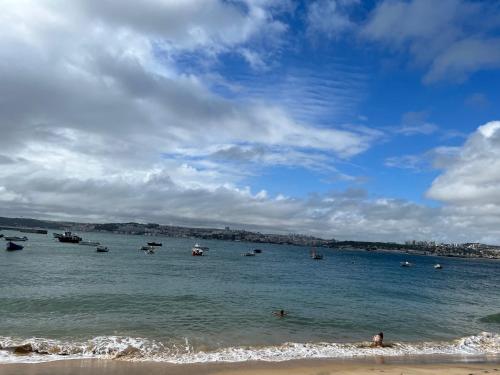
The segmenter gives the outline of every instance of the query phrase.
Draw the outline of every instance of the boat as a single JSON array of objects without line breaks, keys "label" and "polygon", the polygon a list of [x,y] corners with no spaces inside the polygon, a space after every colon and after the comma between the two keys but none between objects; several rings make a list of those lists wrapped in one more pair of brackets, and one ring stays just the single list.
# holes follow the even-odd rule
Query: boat
[{"label": "boat", "polygon": [[66,243],[78,243],[82,241],[82,238],[78,236],[73,234],[69,231],[66,231],[64,234],[56,238],[61,242]]},{"label": "boat", "polygon": [[100,242],[88,241],[83,241],[79,242],[79,245],[92,246],[99,246],[100,244]]},{"label": "boat", "polygon": [[15,244],[15,243],[10,241],[6,243],[8,244],[7,245],[6,249],[7,251],[11,251],[22,250],[24,247],[21,245]]},{"label": "boat", "polygon": [[204,251],[206,251],[210,248],[201,246],[197,243],[193,246],[192,251],[192,255],[195,256],[203,256]]},{"label": "boat", "polygon": [[201,246],[197,243],[196,242],[193,248],[200,249],[203,251],[208,251],[209,249],[209,247],[203,246]]},{"label": "boat", "polygon": [[433,267],[436,269],[442,269],[443,268],[442,265],[439,264],[435,264]]},{"label": "boat", "polygon": [[262,253],[262,250],[260,249],[255,249],[252,251],[256,254],[258,254]]},{"label": "boat", "polygon": [[8,241],[26,241],[29,239],[25,236],[21,237],[14,236],[10,236],[12,237],[5,237],[5,240]]},{"label": "boat", "polygon": [[60,233],[53,233],[53,238],[57,239],[58,238],[64,235]]},{"label": "boat", "polygon": [[203,256],[204,251],[203,247],[202,247],[197,243],[193,246],[192,251],[192,255],[195,256]]},{"label": "boat", "polygon": [[314,248],[311,251],[311,258],[314,260],[321,260],[323,259],[323,255],[319,253],[318,254]]},{"label": "boat", "polygon": [[99,252],[107,252],[109,251],[108,247],[102,245],[98,245],[96,248],[96,251]]},{"label": "boat", "polygon": [[400,262],[401,267],[411,267],[412,265],[413,264],[407,261],[402,261],[404,262]]},{"label": "boat", "polygon": [[156,246],[154,247],[158,246],[162,246],[162,243],[158,242],[148,242],[147,244],[150,246]]},{"label": "boat", "polygon": [[255,253],[253,252],[246,252],[248,253],[243,253],[242,256],[245,256],[249,257],[251,256],[255,256]]}]

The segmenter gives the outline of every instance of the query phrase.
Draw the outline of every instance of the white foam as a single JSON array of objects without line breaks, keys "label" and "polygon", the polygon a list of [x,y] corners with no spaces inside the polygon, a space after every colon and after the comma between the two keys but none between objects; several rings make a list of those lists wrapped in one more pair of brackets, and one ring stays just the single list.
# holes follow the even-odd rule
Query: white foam
[{"label": "white foam", "polygon": [[[152,361],[182,364],[195,363],[261,361],[277,362],[296,359],[317,358],[349,358],[379,356],[454,355],[466,356],[471,355],[500,355],[500,335],[484,332],[478,335],[465,337],[458,340],[443,342],[403,343],[395,343],[389,347],[379,348],[372,348],[364,343],[345,344],[341,343],[286,343],[278,346],[256,347],[235,347],[223,348],[212,351],[195,351],[186,340],[185,345],[173,344],[167,345],[157,341],[139,338],[108,336],[95,337],[91,340],[83,342],[68,342],[38,338],[19,340],[7,337],[0,337],[0,359],[0,363],[16,363],[27,362],[32,363],[68,359],[98,358],[105,359],[115,359],[135,361]],[[5,349],[19,346],[29,343],[33,349],[33,353],[22,355],[14,354],[13,349]]]}]

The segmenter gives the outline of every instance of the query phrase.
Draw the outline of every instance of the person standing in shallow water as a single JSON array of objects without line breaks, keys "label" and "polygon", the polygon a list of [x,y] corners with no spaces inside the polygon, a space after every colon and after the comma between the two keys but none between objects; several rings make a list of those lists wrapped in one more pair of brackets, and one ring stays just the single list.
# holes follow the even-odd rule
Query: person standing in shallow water
[{"label": "person standing in shallow water", "polygon": [[377,335],[373,336],[372,343],[372,347],[383,347],[383,332],[379,332]]}]

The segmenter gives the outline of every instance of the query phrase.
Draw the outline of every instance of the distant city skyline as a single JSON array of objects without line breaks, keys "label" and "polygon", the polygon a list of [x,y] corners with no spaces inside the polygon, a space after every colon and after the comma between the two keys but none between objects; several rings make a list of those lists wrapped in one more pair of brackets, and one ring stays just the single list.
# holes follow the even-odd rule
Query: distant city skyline
[{"label": "distant city skyline", "polygon": [[5,0],[0,18],[0,216],[91,222],[154,222],[170,225],[243,228],[275,233],[298,233],[324,238],[389,241],[477,242],[500,245],[500,3],[495,1],[433,0],[149,0],[144,2],[83,0],[69,2]]}]

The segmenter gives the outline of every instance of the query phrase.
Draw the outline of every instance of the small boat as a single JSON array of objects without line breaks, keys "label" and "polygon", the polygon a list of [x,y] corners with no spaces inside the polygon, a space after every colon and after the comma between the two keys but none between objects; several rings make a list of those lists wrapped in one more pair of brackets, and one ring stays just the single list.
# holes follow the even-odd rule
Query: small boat
[{"label": "small boat", "polygon": [[203,256],[204,251],[202,247],[197,244],[195,244],[192,249],[192,256]]},{"label": "small boat", "polygon": [[254,254],[258,254],[262,253],[262,250],[260,249],[255,249],[253,250]]},{"label": "small boat", "polygon": [[318,254],[314,248],[311,251],[311,258],[314,260],[321,260],[323,259],[323,255],[319,253]]},{"label": "small boat", "polygon": [[25,236],[21,237],[14,236],[10,236],[12,237],[5,237],[5,240],[8,241],[26,241],[29,239]]},{"label": "small boat", "polygon": [[150,249],[150,246],[143,246],[138,250],[146,251]]},{"label": "small boat", "polygon": [[57,239],[62,236],[63,236],[63,234],[57,233],[53,233],[53,238]]},{"label": "small boat", "polygon": [[436,269],[442,269],[443,268],[442,265],[439,264],[435,264],[433,267]]},{"label": "small boat", "polygon": [[15,244],[15,243],[10,241],[6,243],[8,244],[7,245],[6,249],[7,251],[11,251],[22,250],[24,247],[21,245]]},{"label": "small boat", "polygon": [[100,244],[100,242],[86,241],[83,241],[79,242],[79,245],[92,246],[99,246]]},{"label": "small boat", "polygon": [[66,243],[78,243],[82,241],[82,238],[73,234],[69,231],[67,231],[64,234],[56,238],[61,242]]},{"label": "small boat", "polygon": [[253,252],[246,252],[248,253],[243,253],[242,256],[250,257],[251,256],[255,256],[255,253]]},{"label": "small boat", "polygon": [[148,242],[147,244],[150,246],[162,246],[162,243],[156,242]]},{"label": "small boat", "polygon": [[100,245],[96,247],[96,251],[99,252],[107,252],[109,251],[108,247],[101,245]]},{"label": "small boat", "polygon": [[401,267],[411,267],[412,265],[413,264],[407,261],[403,261],[405,262],[400,262]]},{"label": "small boat", "polygon": [[192,251],[192,255],[195,256],[202,256],[204,255],[204,251],[207,251],[208,249],[208,247],[205,247],[201,246],[197,243],[193,246]]}]

